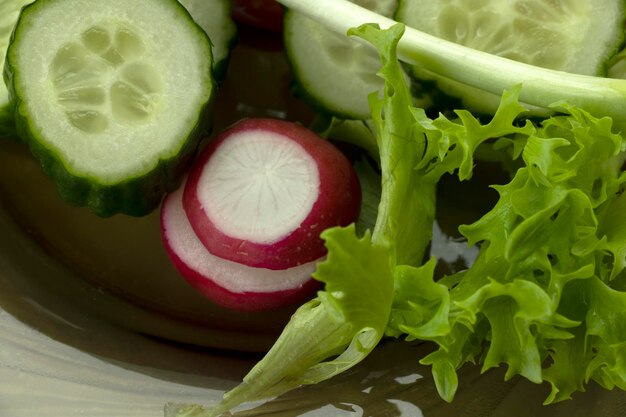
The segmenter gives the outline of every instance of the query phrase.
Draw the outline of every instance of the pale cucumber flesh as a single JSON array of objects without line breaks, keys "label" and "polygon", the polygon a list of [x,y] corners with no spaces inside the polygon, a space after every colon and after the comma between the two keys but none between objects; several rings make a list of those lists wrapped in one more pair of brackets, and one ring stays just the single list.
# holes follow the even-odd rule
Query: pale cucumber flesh
[{"label": "pale cucumber flesh", "polygon": [[[441,38],[476,49],[529,64],[563,71],[588,75],[605,76],[609,61],[622,45],[624,37],[625,5],[622,0],[515,0],[511,1],[489,0],[401,0],[395,18],[409,26]],[[435,81],[443,92],[460,98],[464,106],[476,111],[493,112],[497,105],[497,96],[439,76],[417,66],[412,69],[417,79]]]},{"label": "pale cucumber flesh", "polygon": [[624,5],[621,0],[515,0],[511,1],[489,0],[449,0],[443,1],[421,0],[401,0],[396,17],[407,25],[450,41],[507,58],[538,66],[582,74],[595,75],[604,73],[606,63],[623,42]]},{"label": "pale cucumber flesh", "polygon": [[213,44],[213,56],[215,71],[218,77],[224,76],[231,49],[236,41],[237,35],[237,28],[235,23],[231,17],[232,9],[232,5],[231,0],[178,0],[189,12],[196,22],[209,36]]},{"label": "pale cucumber flesh", "polygon": [[75,204],[89,204],[86,199],[93,198],[106,205],[98,195],[89,197],[90,193],[111,192],[110,200],[119,200],[120,208],[108,207],[100,212],[127,211],[124,207],[146,206],[140,200],[145,197],[157,202],[161,193],[172,187],[183,171],[179,166],[197,146],[198,136],[214,94],[210,39],[176,0],[144,0],[140,2],[121,0],[39,0],[24,11],[17,25],[14,39],[8,49],[6,73],[11,81],[9,87],[18,111],[18,129],[49,173],[58,182],[61,193]]},{"label": "pale cucumber flesh", "polygon": [[66,43],[56,53],[50,66],[51,81],[57,104],[64,109],[67,119],[75,128],[88,134],[106,131],[111,123],[126,125],[139,124],[151,117],[164,99],[164,81],[158,70],[148,62],[141,60],[146,48],[140,36],[127,25],[111,21],[87,28],[81,35],[79,40]]},{"label": "pale cucumber flesh", "polygon": [[[286,49],[295,77],[294,86],[296,93],[322,113],[330,114],[343,119],[366,119],[371,116],[367,97],[370,93],[381,90],[383,84],[381,79],[375,75],[380,66],[380,62],[376,53],[373,49],[345,35],[339,35],[328,30],[315,21],[293,11],[288,11],[285,18],[284,36]],[[396,6],[396,0],[352,0],[357,4],[388,16],[392,15]]]}]

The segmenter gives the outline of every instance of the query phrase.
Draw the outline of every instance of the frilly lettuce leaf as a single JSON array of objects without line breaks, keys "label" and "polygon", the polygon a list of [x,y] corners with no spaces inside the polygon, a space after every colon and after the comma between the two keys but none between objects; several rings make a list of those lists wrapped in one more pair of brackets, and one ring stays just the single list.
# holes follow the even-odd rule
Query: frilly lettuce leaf
[{"label": "frilly lettuce leaf", "polygon": [[436,206],[435,197],[437,184],[442,175],[456,172],[462,180],[471,178],[474,163],[473,154],[480,145],[490,139],[519,134],[527,134],[533,130],[530,121],[518,127],[515,122],[525,110],[516,100],[518,89],[505,93],[502,105],[490,122],[484,125],[464,109],[456,111],[456,118],[451,120],[442,115],[432,121],[422,108],[413,107],[413,100],[396,53],[397,42],[404,30],[404,25],[398,24],[384,31],[373,25],[365,25],[349,32],[370,42],[379,52],[383,66],[379,73],[385,83],[384,97],[380,100],[375,94],[370,96],[373,123],[376,129],[382,176],[382,197],[378,208],[379,214],[373,234],[374,240],[385,241],[391,246],[395,265],[420,265],[426,248],[430,242]]},{"label": "frilly lettuce leaf", "polygon": [[381,199],[381,176],[372,162],[365,158],[361,158],[354,163],[354,167],[358,177],[361,188],[361,204],[359,216],[356,225],[356,231],[358,235],[364,235],[367,230],[373,230],[376,223],[376,219],[378,215],[378,206]]},{"label": "frilly lettuce leaf", "polygon": [[[474,224],[459,228],[471,244],[481,244],[478,260],[467,270],[436,282],[427,270],[397,276],[396,293],[388,333],[396,336],[405,333],[411,338],[433,340],[440,348],[423,359],[422,363],[431,365],[439,393],[445,399],[451,402],[457,388],[456,370],[466,362],[482,361],[483,370],[503,364],[507,366],[506,378],[519,374],[536,383],[547,381],[553,387],[546,404],[569,398],[574,391],[583,390],[586,382],[593,380],[608,388],[626,386],[626,293],[619,289],[626,261],[626,226],[624,220],[625,197],[621,194],[625,177],[620,172],[624,142],[620,135],[613,133],[610,119],[593,117],[584,111],[560,103],[570,114],[550,118],[524,138],[522,156],[524,167],[518,170],[509,184],[495,187],[501,197],[494,208]],[[427,302],[415,303],[427,296]]]},{"label": "frilly lettuce leaf", "polygon": [[[318,264],[315,278],[326,283],[326,290],[297,310],[269,352],[245,377],[243,383],[225,394],[222,402],[217,406],[198,414],[198,417],[216,416],[245,402],[274,397],[302,385],[318,383],[340,373],[362,360],[376,345],[383,335],[390,309],[392,293],[392,274],[390,269],[388,247],[373,244],[370,233],[358,239],[353,226],[343,228],[333,228],[322,233],[329,251],[326,260]],[[193,409],[197,410],[199,406],[191,406],[180,411],[179,416]]]},{"label": "frilly lettuce leaf", "polygon": [[426,137],[413,117],[412,97],[406,83],[406,79],[396,57],[396,45],[404,31],[404,26],[397,25],[384,32],[372,25],[366,25],[348,32],[369,41],[378,51],[382,62],[382,67],[378,74],[384,79],[384,95],[380,99],[375,93],[369,96],[380,159],[382,194],[378,209],[378,216],[373,232],[373,240],[389,245],[393,264],[399,263],[420,264],[432,235],[432,225],[435,214],[436,181],[423,181],[420,173],[414,169],[423,160]]}]

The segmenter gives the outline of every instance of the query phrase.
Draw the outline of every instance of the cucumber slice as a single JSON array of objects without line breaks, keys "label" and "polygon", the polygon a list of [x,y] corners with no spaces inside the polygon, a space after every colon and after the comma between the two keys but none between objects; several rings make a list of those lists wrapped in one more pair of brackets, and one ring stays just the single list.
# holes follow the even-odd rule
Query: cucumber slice
[{"label": "cucumber slice", "polygon": [[[5,57],[12,32],[17,22],[21,8],[34,0],[2,0],[0,3],[0,71],[4,66]],[[9,98],[8,91],[4,83],[0,81],[0,138],[10,138],[17,139],[12,108],[9,104]]]},{"label": "cucumber slice", "polygon": [[[400,0],[395,18],[406,25],[441,38],[473,48],[511,59],[542,67],[587,75],[605,76],[608,62],[621,46],[624,35],[625,5],[623,0],[513,0],[509,1],[491,0],[451,0],[443,1],[421,0]],[[493,95],[454,81],[440,77],[419,67],[413,67],[412,73],[416,78],[429,81],[435,80],[442,91],[461,99],[464,106],[477,111],[492,113],[497,108],[498,98]]]},{"label": "cucumber slice", "polygon": [[626,79],[626,47],[623,46],[621,50],[616,54],[612,57],[608,65],[607,73],[607,77],[611,78],[620,79]]},{"label": "cucumber slice", "polygon": [[177,0],[39,0],[24,9],[15,29],[13,39],[8,49],[5,68],[10,95],[15,105],[18,132],[27,142],[46,173],[54,179],[63,198],[75,205],[85,205],[103,217],[119,212],[142,216],[157,207],[163,194],[177,186],[186,167],[195,152],[215,91],[210,40]]},{"label": "cucumber slice", "polygon": [[[383,81],[375,75],[380,66],[378,55],[372,48],[344,35],[335,34],[313,20],[292,10],[288,10],[285,15],[283,32],[285,48],[294,76],[292,91],[319,112],[345,119],[366,119],[371,117],[367,96],[372,92],[382,90]],[[396,6],[396,0],[350,0],[353,2],[387,16],[392,16]]]},{"label": "cucumber slice", "polygon": [[196,22],[208,35],[212,42],[213,47],[214,73],[217,79],[222,79],[225,75],[230,53],[236,42],[237,38],[237,30],[236,25],[231,16],[232,12],[232,4],[231,0],[178,0],[189,12]]}]

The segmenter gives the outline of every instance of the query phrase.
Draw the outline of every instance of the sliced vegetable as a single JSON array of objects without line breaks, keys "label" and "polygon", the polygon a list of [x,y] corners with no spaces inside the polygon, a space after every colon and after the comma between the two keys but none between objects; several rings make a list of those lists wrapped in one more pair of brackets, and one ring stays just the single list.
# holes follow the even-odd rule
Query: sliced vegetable
[{"label": "sliced vegetable", "polygon": [[435,281],[433,274],[406,268],[403,275],[396,278],[397,291],[388,332],[395,335],[407,333],[410,339],[433,340],[440,348],[422,359],[421,363],[432,366],[433,376],[440,394],[447,402],[452,400],[457,388],[457,369],[467,362],[479,362],[484,370],[503,365],[507,367],[506,379],[520,375],[535,383],[548,382],[552,388],[545,404],[564,400],[593,380],[608,389],[626,389],[626,365],[624,361],[626,338],[626,293],[618,277],[623,276],[625,235],[621,215],[625,200],[623,190],[626,177],[621,170],[626,145],[623,137],[614,132],[610,118],[596,118],[577,108],[568,107],[570,114],[552,117],[516,144],[504,139],[501,145],[519,147],[524,164],[509,183],[496,188],[501,197],[493,209],[475,223],[459,228],[470,244],[481,243],[478,259],[468,270]]},{"label": "sliced vegetable", "polygon": [[360,204],[360,188],[357,176],[349,161],[337,148],[308,129],[293,123],[275,119],[245,119],[220,134],[202,154],[189,175],[184,194],[184,205],[191,224],[199,238],[211,253],[217,256],[250,266],[273,269],[284,269],[316,260],[325,254],[326,250],[320,237],[322,231],[332,226],[349,224],[357,220]]},{"label": "sliced vegetable", "polygon": [[[380,62],[375,51],[342,33],[332,32],[316,21],[294,10],[288,9],[285,15],[284,26],[284,40],[285,50],[291,66],[294,79],[292,87],[295,93],[319,112],[343,119],[353,119],[364,120],[371,117],[368,99],[370,92],[382,90],[382,80],[376,76],[376,71],[380,66]],[[396,8],[396,0],[373,1],[369,0],[351,0],[355,3],[369,8],[386,16],[391,16]]]},{"label": "sliced vegetable", "polygon": [[[443,39],[510,59],[541,67],[579,74],[605,76],[608,62],[619,49],[624,37],[625,3],[620,0],[586,0],[573,2],[568,0],[546,2],[542,0],[502,2],[498,0],[470,2],[460,0],[445,2],[425,0],[401,0],[395,18],[409,26]],[[418,64],[412,67],[412,74],[418,79],[435,82],[442,91],[460,99],[463,107],[476,111],[493,114],[500,101],[497,96],[438,75],[432,71]]]},{"label": "sliced vegetable", "polygon": [[556,0],[548,2],[541,0],[516,0],[505,2],[494,0],[482,0],[470,2],[459,0],[434,2],[426,0],[399,0],[399,5],[395,18],[406,25],[449,41],[518,61],[541,67],[557,69],[573,73],[593,75],[606,73],[606,64],[622,43],[624,15],[624,3],[618,0]]},{"label": "sliced vegetable", "polygon": [[[6,53],[12,32],[17,22],[22,7],[32,2],[34,0],[3,0],[0,4],[0,71],[3,69],[5,60]],[[9,102],[9,97],[7,89],[4,83],[0,81],[0,138],[9,138],[18,139],[15,129],[15,124],[13,112]]]},{"label": "sliced vegetable", "polygon": [[237,29],[235,23],[231,17],[232,11],[232,4],[230,0],[178,0],[189,12],[199,26],[208,34],[213,46],[212,50],[213,56],[215,76],[220,80],[225,75],[231,50],[236,42],[237,38]]},{"label": "sliced vegetable", "polygon": [[217,304],[233,310],[255,311],[272,309],[303,301],[307,296],[311,296],[319,286],[319,282],[312,279],[312,275],[316,267],[316,261],[279,271],[250,267],[220,258],[208,252],[193,231],[182,204],[183,187],[166,196],[161,211],[161,228],[164,245],[175,266],[184,278],[200,292]]},{"label": "sliced vegetable", "polygon": [[176,188],[186,167],[195,152],[215,90],[212,74],[211,45],[209,39],[184,8],[176,0],[149,0],[138,2],[122,0],[98,1],[40,0],[25,8],[16,27],[13,40],[8,49],[5,72],[16,116],[18,130],[42,165],[46,173],[54,179],[62,196],[74,205],[86,205],[96,213],[105,216],[120,212],[141,216],[157,207],[164,192]]},{"label": "sliced vegetable", "polygon": [[[521,84],[520,101],[536,106],[548,108],[554,103],[565,101],[571,104],[585,109],[595,115],[610,116],[619,124],[626,122],[626,81],[575,74],[538,67],[500,57],[470,48],[423,33],[412,28],[408,28],[398,45],[398,54],[403,61],[413,65],[419,65],[436,74],[501,96],[502,92]],[[314,2],[299,0],[279,0],[281,4],[306,15],[339,34],[345,34],[350,28],[369,23],[378,23],[385,29],[397,22],[345,0],[318,0]]]},{"label": "sliced vegetable", "polygon": [[283,23],[283,7],[275,0],[233,0],[233,18],[238,22],[258,28],[276,32],[282,31]]}]

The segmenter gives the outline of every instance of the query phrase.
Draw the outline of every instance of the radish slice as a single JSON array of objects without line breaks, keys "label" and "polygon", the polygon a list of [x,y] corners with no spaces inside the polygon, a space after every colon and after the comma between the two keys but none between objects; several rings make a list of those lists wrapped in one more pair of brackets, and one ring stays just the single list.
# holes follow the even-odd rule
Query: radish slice
[{"label": "radish slice", "polygon": [[320,283],[310,278],[316,267],[315,261],[284,270],[276,271],[243,265],[217,257],[208,252],[195,234],[185,213],[182,202],[183,191],[182,187],[178,190],[171,193],[165,198],[161,212],[161,229],[164,246],[174,265],[184,278],[201,293],[217,304],[230,309],[245,311],[258,311],[272,309],[302,301],[313,293],[320,287]]},{"label": "radish slice", "polygon": [[209,251],[217,256],[250,266],[272,269],[284,269],[316,260],[325,254],[326,249],[319,236],[322,231],[333,226],[344,226],[356,220],[359,213],[361,193],[356,173],[347,158],[333,145],[302,126],[281,120],[267,119],[245,119],[219,135],[202,154],[190,173],[184,192],[183,203],[190,222],[198,237]]},{"label": "radish slice", "polygon": [[233,10],[232,14],[235,21],[261,29],[269,30],[275,32],[281,32],[283,24],[283,7],[275,0],[233,0]]}]

